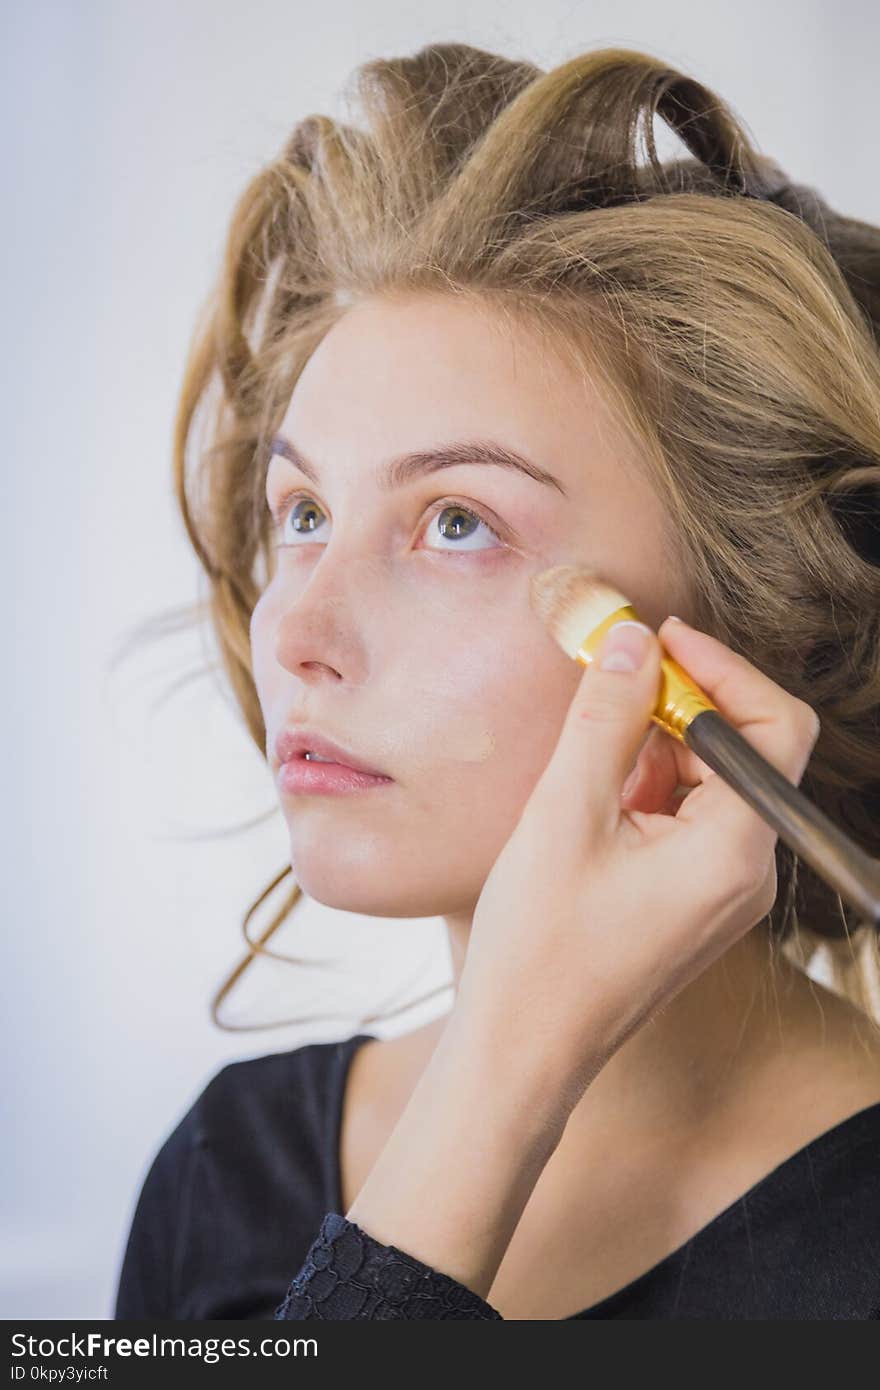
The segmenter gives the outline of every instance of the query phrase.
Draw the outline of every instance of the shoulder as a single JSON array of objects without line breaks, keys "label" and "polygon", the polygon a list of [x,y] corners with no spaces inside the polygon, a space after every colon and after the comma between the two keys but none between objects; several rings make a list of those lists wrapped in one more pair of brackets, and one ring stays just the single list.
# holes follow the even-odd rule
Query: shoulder
[{"label": "shoulder", "polygon": [[813,1293],[817,1309],[816,1316],[841,1316],[840,1307],[846,1307],[845,1317],[880,1318],[880,1117],[880,1101],[874,1098],[806,1146],[789,1166],[789,1182],[781,1184],[781,1196],[792,1244],[777,1251],[788,1262],[796,1244],[801,1275],[812,1270]]},{"label": "shoulder", "polygon": [[[229,1062],[218,1069],[190,1101],[154,1151],[136,1198],[118,1286],[115,1317],[179,1316],[184,1290],[199,1292],[210,1282],[210,1270],[223,1268],[224,1245],[233,1238],[243,1261],[260,1232],[267,1241],[276,1234],[272,1222],[253,1222],[254,1202],[280,1217],[287,1243],[277,1258],[289,1257],[290,1235],[302,1228],[304,1240],[321,1207],[330,1164],[334,1091],[359,1035],[337,1041],[309,1043],[287,1050]],[[264,1268],[272,1253],[261,1249],[253,1251],[257,1267]]]},{"label": "shoulder", "polygon": [[286,1153],[301,1153],[322,1146],[334,1092],[356,1047],[359,1034],[341,1040],[307,1043],[294,1048],[229,1062],[220,1067],[201,1087],[156,1150],[145,1179],[142,1200],[150,1196],[165,1205],[181,1193],[184,1177],[195,1155],[239,1164],[246,1159],[258,1162],[261,1152],[271,1161],[281,1133]]},{"label": "shoulder", "polygon": [[298,1131],[322,1125],[330,1098],[356,1046],[359,1034],[344,1039],[303,1044],[291,1050],[268,1053],[226,1063],[210,1078],[187,1111],[184,1121],[194,1142],[207,1144],[228,1134],[232,1126],[252,1132],[260,1124],[289,1126],[293,1123]]}]

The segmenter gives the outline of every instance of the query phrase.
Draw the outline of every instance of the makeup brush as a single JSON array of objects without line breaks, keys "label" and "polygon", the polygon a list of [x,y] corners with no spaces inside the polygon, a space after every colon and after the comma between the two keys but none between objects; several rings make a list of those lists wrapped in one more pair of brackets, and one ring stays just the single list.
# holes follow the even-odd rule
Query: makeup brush
[{"label": "makeup brush", "polygon": [[[661,681],[653,721],[692,750],[721,777],[866,921],[880,926],[880,863],[859,847],[747,741],[679,663],[667,655],[661,658]],[[565,653],[585,666],[591,662],[607,631],[614,623],[626,619],[643,621],[623,594],[595,577],[588,568],[561,564],[534,575],[531,582],[531,605]]]}]

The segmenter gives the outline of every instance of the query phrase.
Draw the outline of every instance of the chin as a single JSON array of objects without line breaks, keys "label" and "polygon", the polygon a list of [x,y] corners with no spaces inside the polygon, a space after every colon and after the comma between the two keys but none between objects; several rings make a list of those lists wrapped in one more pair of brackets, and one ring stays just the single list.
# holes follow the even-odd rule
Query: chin
[{"label": "chin", "polygon": [[426,821],[427,830],[399,816],[389,825],[348,821],[337,813],[330,815],[295,815],[288,820],[289,857],[294,879],[308,897],[332,909],[382,918],[423,918],[459,915],[473,910],[498,849],[462,837],[461,827]]},{"label": "chin", "polygon": [[347,857],[337,836],[331,855],[323,849],[316,853],[307,852],[300,846],[290,856],[293,879],[310,899],[334,910],[381,918],[430,918],[460,910],[460,896],[450,891],[453,887],[441,872],[433,882],[415,870],[413,858],[401,854],[399,850],[389,853],[374,852],[366,856],[362,853]]},{"label": "chin", "polygon": [[329,876],[301,874],[293,867],[293,877],[308,898],[334,910],[379,918],[413,918],[440,915],[441,909],[433,906],[423,907],[413,898],[403,897],[398,893],[390,896],[388,882],[371,885],[350,882],[338,873]]}]

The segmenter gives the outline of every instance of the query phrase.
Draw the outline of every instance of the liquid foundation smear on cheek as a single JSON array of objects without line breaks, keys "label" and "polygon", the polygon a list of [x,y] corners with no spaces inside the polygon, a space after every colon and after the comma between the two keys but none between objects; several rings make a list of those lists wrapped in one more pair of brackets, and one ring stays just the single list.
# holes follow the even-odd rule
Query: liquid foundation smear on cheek
[{"label": "liquid foundation smear on cheek", "polygon": [[488,759],[495,750],[496,742],[494,734],[486,727],[484,718],[464,714],[452,715],[441,711],[429,716],[418,715],[411,723],[388,732],[385,742],[389,764],[398,756],[407,769],[423,768],[429,770],[440,762],[481,763]]}]

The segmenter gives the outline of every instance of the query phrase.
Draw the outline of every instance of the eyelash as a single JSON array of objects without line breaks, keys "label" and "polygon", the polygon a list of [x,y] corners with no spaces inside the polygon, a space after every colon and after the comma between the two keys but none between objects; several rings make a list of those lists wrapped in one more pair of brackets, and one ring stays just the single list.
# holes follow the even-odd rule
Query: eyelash
[{"label": "eyelash", "polygon": [[[498,528],[491,523],[483,514],[472,506],[465,504],[454,498],[444,498],[434,503],[425,521],[425,528],[440,513],[450,507],[455,507],[484,524],[494,538],[502,544],[506,543]],[[274,537],[279,537],[289,514],[296,502],[305,498],[314,500],[309,493],[299,489],[293,489],[284,493],[274,507],[269,508],[271,520],[270,530]],[[438,553],[454,553],[452,550]],[[283,547],[283,543],[279,540],[278,545]],[[476,553],[472,551],[462,553]]]}]

